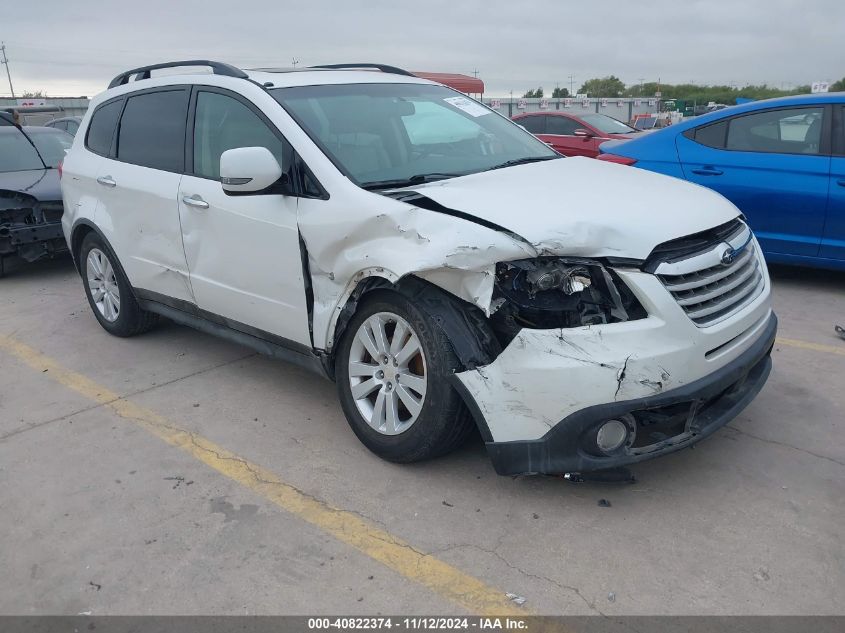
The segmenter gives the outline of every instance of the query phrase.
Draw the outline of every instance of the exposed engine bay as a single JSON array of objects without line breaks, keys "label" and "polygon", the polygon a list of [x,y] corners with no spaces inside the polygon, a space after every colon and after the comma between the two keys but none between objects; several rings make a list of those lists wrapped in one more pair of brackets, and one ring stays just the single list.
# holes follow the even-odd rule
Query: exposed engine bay
[{"label": "exposed engine bay", "polygon": [[491,322],[503,346],[511,341],[522,328],[537,329],[565,328],[621,322],[644,318],[647,314],[641,304],[614,272],[595,260],[555,257],[540,258],[497,263],[492,306],[494,310]]},{"label": "exposed engine bay", "polygon": [[41,202],[29,194],[7,190],[0,190],[0,258],[16,255],[29,263],[45,257],[50,257],[68,249],[62,231],[61,220],[63,209],[62,200]]}]

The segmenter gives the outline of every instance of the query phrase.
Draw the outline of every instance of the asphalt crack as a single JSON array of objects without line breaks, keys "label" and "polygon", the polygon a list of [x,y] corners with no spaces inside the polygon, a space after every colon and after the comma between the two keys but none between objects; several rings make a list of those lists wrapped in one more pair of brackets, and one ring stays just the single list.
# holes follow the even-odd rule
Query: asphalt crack
[{"label": "asphalt crack", "polygon": [[499,537],[494,548],[490,549],[474,544],[456,544],[433,551],[429,556],[433,556],[456,549],[465,548],[471,548],[490,555],[498,559],[509,568],[528,578],[538,580],[552,584],[562,591],[567,591],[576,595],[590,610],[603,617],[609,617],[604,613],[598,607],[585,596],[581,592],[579,588],[561,583],[561,582],[546,576],[530,572],[514,564],[497,551],[501,543],[503,537]]},{"label": "asphalt crack", "polygon": [[783,447],[807,454],[814,457],[834,463],[841,466],[845,466],[845,462],[840,461],[834,458],[786,443],[760,437],[746,431],[737,428],[733,426],[730,426],[726,429],[735,433],[749,437],[758,441]]}]

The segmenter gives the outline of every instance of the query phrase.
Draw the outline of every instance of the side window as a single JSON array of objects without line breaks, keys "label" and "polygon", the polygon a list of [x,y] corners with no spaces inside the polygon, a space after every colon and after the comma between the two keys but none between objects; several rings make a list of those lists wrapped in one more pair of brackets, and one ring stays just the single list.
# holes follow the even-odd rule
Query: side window
[{"label": "side window", "polygon": [[688,130],[685,134],[688,138],[708,147],[719,149],[725,149],[725,144],[726,134],[728,126],[728,121],[721,121],[716,123]]},{"label": "side window", "polygon": [[543,116],[538,116],[527,116],[514,121],[519,125],[525,128],[529,132],[533,134],[542,134],[546,133],[546,119],[549,117]]},{"label": "side window", "polygon": [[730,118],[725,147],[730,150],[760,152],[818,154],[820,149],[823,115],[823,107],[811,108],[787,108],[767,111]]},{"label": "side window", "polygon": [[288,143],[280,139],[255,112],[241,102],[229,96],[218,93],[201,91],[197,94],[194,133],[193,152],[194,172],[197,176],[213,179],[219,179],[220,157],[225,150],[243,147],[265,147],[276,157],[283,169],[288,170],[292,167],[292,148]]},{"label": "side window", "polygon": [[117,100],[99,107],[93,114],[87,130],[86,147],[95,153],[106,156],[109,155],[115,128],[123,105],[123,100]]},{"label": "side window", "polygon": [[184,143],[187,112],[187,90],[175,90],[144,93],[129,98],[119,124],[117,151],[117,159],[121,161],[166,171],[181,172],[184,167]]},{"label": "side window", "polygon": [[584,129],[585,126],[575,120],[565,116],[547,116],[547,134],[562,135],[574,135],[575,129]]},{"label": "side window", "polygon": [[78,122],[74,120],[69,120],[65,122],[67,131],[71,134],[75,134],[78,130],[79,126]]},{"label": "side window", "polygon": [[64,131],[68,130],[67,129],[67,122],[65,121],[59,121],[50,124],[47,126]]}]

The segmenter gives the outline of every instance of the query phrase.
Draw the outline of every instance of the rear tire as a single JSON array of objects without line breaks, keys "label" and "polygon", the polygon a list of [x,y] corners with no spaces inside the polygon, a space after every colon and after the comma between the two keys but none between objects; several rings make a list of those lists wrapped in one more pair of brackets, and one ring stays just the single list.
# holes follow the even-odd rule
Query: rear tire
[{"label": "rear tire", "polygon": [[350,426],[362,443],[375,454],[389,461],[403,463],[425,460],[451,452],[463,443],[472,431],[474,424],[461,398],[449,383],[449,376],[463,369],[446,336],[430,317],[403,296],[391,291],[377,291],[368,295],[349,323],[341,340],[335,366],[335,372],[341,404]]},{"label": "rear tire", "polygon": [[86,235],[80,247],[79,258],[80,270],[87,299],[95,317],[103,328],[112,335],[123,337],[130,337],[147,331],[156,325],[159,319],[158,315],[142,310],[135,299],[133,291],[116,257],[105,241],[92,231]]}]

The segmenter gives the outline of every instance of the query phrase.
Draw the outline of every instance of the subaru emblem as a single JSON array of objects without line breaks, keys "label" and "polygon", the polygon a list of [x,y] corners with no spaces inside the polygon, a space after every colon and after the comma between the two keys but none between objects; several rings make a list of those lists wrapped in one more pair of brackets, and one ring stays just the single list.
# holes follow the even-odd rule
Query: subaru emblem
[{"label": "subaru emblem", "polygon": [[729,265],[733,263],[736,256],[736,251],[731,247],[724,251],[721,257],[721,263],[724,265]]}]

